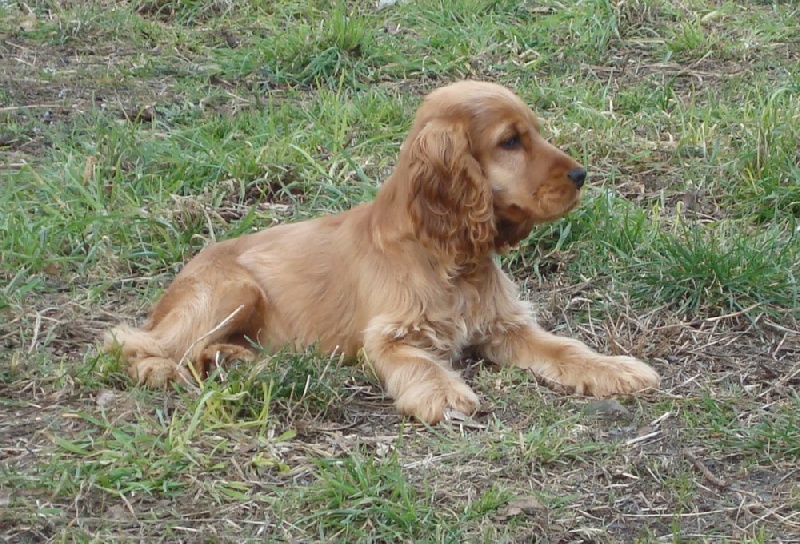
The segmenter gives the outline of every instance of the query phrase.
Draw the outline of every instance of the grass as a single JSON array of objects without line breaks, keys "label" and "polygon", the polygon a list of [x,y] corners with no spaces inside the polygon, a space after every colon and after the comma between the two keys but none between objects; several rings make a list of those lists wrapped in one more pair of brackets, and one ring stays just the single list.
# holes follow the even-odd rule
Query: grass
[{"label": "grass", "polygon": [[[800,200],[800,77],[796,3],[692,0],[538,2],[471,0],[401,3],[379,11],[372,2],[135,0],[93,3],[45,0],[0,3],[0,464],[0,535],[14,542],[196,541],[441,542],[800,542],[798,451]],[[485,410],[463,425],[423,427],[398,418],[372,375],[315,353],[265,355],[254,365],[233,368],[191,390],[150,391],[133,385],[114,356],[99,353],[98,339],[112,323],[140,318],[185,261],[208,243],[280,223],[314,217],[370,200],[391,169],[421,95],[440,84],[467,76],[510,84],[539,113],[547,137],[589,166],[591,177],[582,206],[563,220],[536,230],[518,251],[501,258],[550,329],[578,337],[604,352],[632,354],[650,361],[665,378],[658,393],[619,399],[621,408],[552,392],[527,374],[471,364],[464,371]]]}]

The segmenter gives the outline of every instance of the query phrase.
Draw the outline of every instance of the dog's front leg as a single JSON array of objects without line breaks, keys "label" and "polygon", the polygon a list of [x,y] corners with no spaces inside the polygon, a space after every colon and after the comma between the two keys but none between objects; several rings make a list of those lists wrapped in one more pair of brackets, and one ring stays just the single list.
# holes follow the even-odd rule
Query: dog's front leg
[{"label": "dog's front leg", "polygon": [[492,326],[486,342],[481,346],[483,354],[486,358],[502,366],[513,366],[529,369],[547,380],[575,389],[576,393],[601,397],[637,391],[658,386],[659,376],[651,367],[633,357],[623,356],[606,356],[595,352],[579,341],[554,335],[542,329],[530,317],[518,315],[508,320],[500,319]]},{"label": "dog's front leg", "polygon": [[379,324],[374,323],[366,332],[364,346],[367,359],[389,394],[394,400],[398,411],[402,414],[415,417],[429,424],[435,424],[444,419],[446,410],[450,409],[466,414],[471,414],[477,409],[479,402],[477,396],[463,380],[458,372],[451,369],[449,363],[439,360],[429,352],[413,345],[404,337],[401,327],[384,322]]}]

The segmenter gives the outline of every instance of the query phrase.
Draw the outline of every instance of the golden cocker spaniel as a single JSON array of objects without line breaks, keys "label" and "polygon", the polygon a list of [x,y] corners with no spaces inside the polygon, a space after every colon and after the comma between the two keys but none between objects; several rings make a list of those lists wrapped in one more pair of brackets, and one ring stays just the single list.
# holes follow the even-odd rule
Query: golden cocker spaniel
[{"label": "golden cocker spaniel", "polygon": [[132,377],[150,386],[162,386],[175,379],[191,379],[188,363],[202,376],[220,360],[251,360],[253,343],[270,348],[319,346],[323,351],[355,358],[361,349],[400,412],[432,424],[441,421],[449,409],[471,414],[478,407],[478,397],[450,365],[469,347],[496,364],[529,369],[548,380],[588,395],[605,396],[657,386],[659,375],[634,357],[600,355],[578,341],[549,334],[535,323],[528,305],[519,300],[516,287],[493,258],[525,238],[536,224],[560,218],[577,204],[587,172],[574,160],[543,139],[533,112],[510,90],[492,83],[463,81],[432,91],[419,109],[393,174],[386,180],[373,201],[335,215],[275,227],[208,246],[187,264],[153,309],[143,328],[117,327],[106,335],[105,350],[119,349]]}]

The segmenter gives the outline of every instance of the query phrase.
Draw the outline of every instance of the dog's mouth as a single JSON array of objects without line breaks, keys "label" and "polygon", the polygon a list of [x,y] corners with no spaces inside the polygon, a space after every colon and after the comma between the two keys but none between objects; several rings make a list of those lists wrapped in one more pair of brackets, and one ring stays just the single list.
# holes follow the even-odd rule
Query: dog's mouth
[{"label": "dog's mouth", "polygon": [[495,212],[497,233],[495,244],[497,251],[504,252],[514,247],[529,235],[534,226],[555,221],[562,218],[580,204],[580,191],[577,191],[573,198],[565,203],[558,199],[539,201],[529,207],[516,204],[508,204],[495,207]]},{"label": "dog's mouth", "polygon": [[565,214],[571,211],[576,208],[580,204],[581,198],[581,192],[579,189],[576,193],[575,197],[572,201],[568,206],[565,212]]},{"label": "dog's mouth", "polygon": [[497,221],[497,235],[495,239],[495,247],[498,252],[503,253],[516,246],[521,241],[526,238],[532,229],[534,222],[529,220],[519,222],[504,218]]},{"label": "dog's mouth", "polygon": [[532,218],[537,224],[555,221],[562,218],[572,210],[577,207],[580,202],[580,195],[578,192],[574,198],[566,202],[561,201],[560,199],[548,202],[541,202],[537,211],[540,213],[535,213]]}]

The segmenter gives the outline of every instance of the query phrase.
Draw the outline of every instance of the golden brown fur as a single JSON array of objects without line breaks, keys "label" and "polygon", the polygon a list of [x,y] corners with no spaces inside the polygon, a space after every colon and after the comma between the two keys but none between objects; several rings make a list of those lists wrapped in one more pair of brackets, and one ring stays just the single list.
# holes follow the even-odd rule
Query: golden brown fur
[{"label": "golden brown fur", "polygon": [[385,182],[375,200],[340,214],[273,228],[208,246],[189,262],[155,306],[141,330],[120,325],[106,336],[106,350],[118,344],[132,377],[153,387],[191,377],[183,356],[203,375],[219,359],[251,360],[250,340],[269,348],[319,346],[322,350],[354,357],[361,348],[401,412],[431,423],[439,422],[448,408],[471,414],[478,405],[478,398],[450,364],[469,346],[497,364],[530,369],[548,380],[573,388],[579,393],[603,396],[634,391],[658,385],[658,375],[648,366],[632,357],[614,357],[597,354],[580,342],[546,333],[534,322],[528,306],[519,300],[516,287],[492,259],[494,254],[520,242],[535,224],[560,218],[577,204],[585,172],[577,162],[542,139],[533,112],[509,90],[495,84],[465,81],[435,90],[422,103],[400,155],[396,170]]}]

